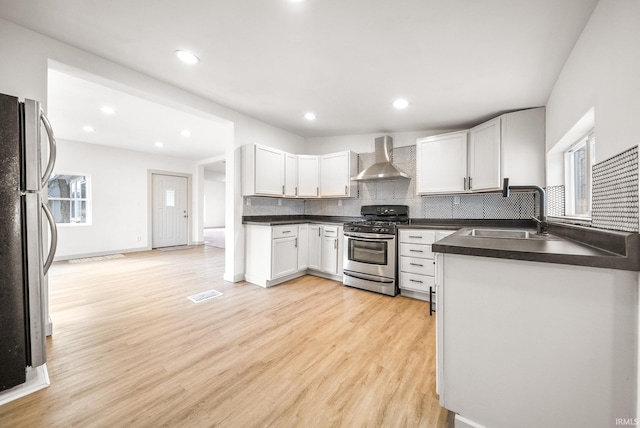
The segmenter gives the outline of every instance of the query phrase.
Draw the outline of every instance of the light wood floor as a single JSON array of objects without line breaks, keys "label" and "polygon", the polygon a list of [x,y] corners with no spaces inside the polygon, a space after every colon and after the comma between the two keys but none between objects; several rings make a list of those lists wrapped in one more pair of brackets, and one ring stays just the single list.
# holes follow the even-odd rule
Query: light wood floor
[{"label": "light wood floor", "polygon": [[[451,414],[439,407],[435,389],[435,317],[429,317],[427,303],[398,296],[393,298],[345,287],[338,282],[307,276],[267,289],[244,283],[233,284],[222,281],[224,250],[200,245],[186,250],[164,252],[156,250],[128,255],[124,258],[74,264],[56,262],[50,272],[50,304],[55,333],[48,341],[48,365],[51,387],[0,407],[0,427],[119,427],[123,426],[168,427],[364,427],[453,427]],[[214,288],[224,295],[195,305],[186,296]]]}]

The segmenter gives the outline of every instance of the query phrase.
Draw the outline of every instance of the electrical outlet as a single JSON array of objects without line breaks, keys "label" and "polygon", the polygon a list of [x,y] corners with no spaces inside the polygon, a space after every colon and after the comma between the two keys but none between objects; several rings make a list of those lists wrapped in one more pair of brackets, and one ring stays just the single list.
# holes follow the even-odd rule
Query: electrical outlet
[{"label": "electrical outlet", "polygon": [[454,196],[453,200],[453,204],[455,205],[459,205],[460,203],[460,197],[458,196]]},{"label": "electrical outlet", "polygon": [[280,199],[278,199],[277,204],[278,206],[282,206],[282,200]]},{"label": "electrical outlet", "polygon": [[249,198],[246,199],[246,204],[247,206],[251,206],[251,199]]},{"label": "electrical outlet", "polygon": [[142,238],[141,240],[141,236],[137,236],[137,242],[141,242]]},{"label": "electrical outlet", "polygon": [[341,207],[342,205],[342,200],[338,200],[338,204],[337,202],[338,207]]}]

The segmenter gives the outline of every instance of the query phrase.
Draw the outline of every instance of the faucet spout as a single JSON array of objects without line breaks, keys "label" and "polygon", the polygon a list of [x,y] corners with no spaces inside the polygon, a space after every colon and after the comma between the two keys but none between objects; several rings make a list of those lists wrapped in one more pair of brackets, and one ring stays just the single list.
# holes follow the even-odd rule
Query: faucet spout
[{"label": "faucet spout", "polygon": [[503,182],[502,196],[506,198],[507,197],[508,197],[510,193],[509,186],[509,178],[505,178],[504,177]]},{"label": "faucet spout", "polygon": [[527,185],[509,186],[509,178],[504,178],[503,181],[502,197],[508,197],[511,190],[518,191],[535,191],[538,195],[539,218],[533,217],[537,224],[537,233],[541,235],[546,235],[548,234],[547,230],[548,226],[546,215],[546,197],[544,189],[536,185]]}]

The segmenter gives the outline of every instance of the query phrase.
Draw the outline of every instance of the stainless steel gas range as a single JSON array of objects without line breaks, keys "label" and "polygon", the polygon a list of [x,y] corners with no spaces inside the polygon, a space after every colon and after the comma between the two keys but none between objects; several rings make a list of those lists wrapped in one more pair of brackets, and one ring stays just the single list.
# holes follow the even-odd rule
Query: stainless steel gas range
[{"label": "stainless steel gas range", "polygon": [[343,269],[343,284],[348,286],[393,296],[397,295],[397,224],[408,224],[408,206],[400,205],[367,205],[361,207],[362,220],[344,224],[344,235],[345,245]]}]

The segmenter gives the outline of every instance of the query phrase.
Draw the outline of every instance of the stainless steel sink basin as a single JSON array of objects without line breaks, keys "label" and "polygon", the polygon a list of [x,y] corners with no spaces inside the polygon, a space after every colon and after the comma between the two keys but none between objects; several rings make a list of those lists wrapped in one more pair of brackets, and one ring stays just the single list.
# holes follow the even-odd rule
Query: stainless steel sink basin
[{"label": "stainless steel sink basin", "polygon": [[537,233],[524,230],[502,229],[471,229],[468,236],[478,237],[493,238],[516,239],[528,239],[540,237]]}]

